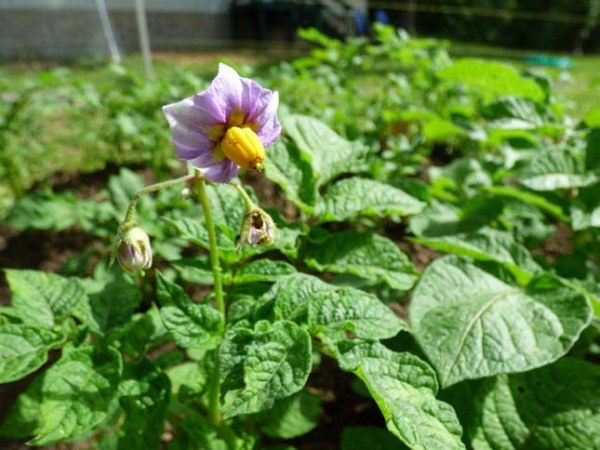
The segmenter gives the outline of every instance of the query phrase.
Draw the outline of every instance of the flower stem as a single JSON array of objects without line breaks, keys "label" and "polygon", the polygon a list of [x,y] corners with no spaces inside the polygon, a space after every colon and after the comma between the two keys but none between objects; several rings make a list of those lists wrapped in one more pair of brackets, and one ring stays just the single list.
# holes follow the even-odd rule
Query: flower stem
[{"label": "flower stem", "polygon": [[255,204],[250,198],[244,188],[238,183],[230,181],[229,184],[235,188],[237,189],[240,194],[246,205],[247,209],[255,209],[257,208]]},{"label": "flower stem", "polygon": [[[226,314],[222,283],[221,270],[218,251],[215,227],[210,206],[208,199],[204,180],[200,180],[198,184],[198,195],[203,211],[209,239],[209,249],[214,285],[214,290],[217,309],[221,315],[223,327],[226,320]],[[221,422],[220,403],[220,382],[219,378],[220,366],[220,357],[217,351],[214,370],[210,381],[209,392],[209,402],[208,413],[209,419],[213,425],[217,426]]]},{"label": "flower stem", "polygon": [[157,183],[147,186],[137,190],[131,200],[126,213],[125,218],[123,222],[125,224],[133,220],[135,212],[135,208],[139,199],[144,195],[153,192],[179,184],[184,183],[194,178],[195,176],[194,174],[190,174],[181,177]]}]

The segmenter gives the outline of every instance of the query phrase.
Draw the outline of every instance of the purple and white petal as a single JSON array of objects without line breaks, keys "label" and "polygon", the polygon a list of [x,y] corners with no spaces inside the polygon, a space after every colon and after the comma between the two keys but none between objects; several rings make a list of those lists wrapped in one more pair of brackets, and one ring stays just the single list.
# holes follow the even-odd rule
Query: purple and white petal
[{"label": "purple and white petal", "polygon": [[279,136],[281,132],[281,125],[277,118],[277,111],[279,104],[279,97],[278,93],[262,87],[254,81],[246,78],[242,78],[243,91],[242,98],[242,106],[247,115],[245,122],[250,125],[257,134],[265,147],[273,143]]},{"label": "purple and white petal", "polygon": [[235,70],[225,64],[220,63],[218,73],[207,90],[206,93],[213,103],[212,108],[216,108],[220,111],[224,111],[225,115],[224,122],[236,111],[242,111],[242,84],[241,79]]},{"label": "purple and white petal", "polygon": [[214,183],[224,183],[236,177],[239,169],[237,165],[228,159],[224,159],[220,161],[208,164],[198,159],[190,160],[190,164],[201,172],[206,179]]}]

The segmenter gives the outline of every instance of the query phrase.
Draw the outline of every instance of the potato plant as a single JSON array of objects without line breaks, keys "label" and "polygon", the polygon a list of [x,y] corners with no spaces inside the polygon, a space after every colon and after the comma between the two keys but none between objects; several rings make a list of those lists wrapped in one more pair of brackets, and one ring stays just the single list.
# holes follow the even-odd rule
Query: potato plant
[{"label": "potato plant", "polygon": [[[77,198],[73,193],[44,191],[22,198],[6,222],[15,229],[67,229],[75,225],[104,244],[75,257],[58,275],[32,270],[5,269],[12,302],[0,308],[0,382],[29,381],[0,424],[0,435],[38,446],[92,439],[98,449],[289,449],[319,426],[323,399],[310,380],[326,359],[354,378],[353,389],[379,409],[381,426],[347,427],[340,436],[339,449],[591,449],[600,447],[600,370],[597,366],[600,306],[599,242],[600,216],[600,116],[596,110],[580,120],[567,117],[544,76],[522,73],[503,63],[469,59],[452,61],[436,41],[416,40],[380,27],[376,44],[363,39],[342,43],[307,31],[304,35],[322,46],[307,57],[271,68],[262,76],[263,86],[278,88],[285,107],[277,111],[278,95],[223,65],[208,89],[164,108],[179,159],[188,161],[188,174],[145,187],[140,176],[125,168],[109,180],[101,201]],[[382,89],[356,92],[361,79],[376,70],[387,82]],[[296,82],[323,94],[312,103],[285,93]],[[281,198],[279,210],[261,205],[259,194],[266,185]],[[121,267],[109,263],[113,240],[113,257]],[[168,128],[164,119],[154,126]],[[427,250],[427,261],[417,260]]]}]

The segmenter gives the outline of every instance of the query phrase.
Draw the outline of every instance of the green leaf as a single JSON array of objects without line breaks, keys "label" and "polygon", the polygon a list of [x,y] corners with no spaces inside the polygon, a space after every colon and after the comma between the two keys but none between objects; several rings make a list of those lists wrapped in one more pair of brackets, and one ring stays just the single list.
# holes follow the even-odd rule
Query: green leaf
[{"label": "green leaf", "polygon": [[517,174],[520,183],[533,190],[540,191],[552,191],[560,189],[566,189],[590,186],[598,181],[598,175],[592,172],[586,171],[584,154],[567,149],[552,149],[540,153],[533,159]]},{"label": "green leaf", "polygon": [[186,362],[175,366],[168,369],[167,372],[173,392],[178,393],[184,386],[189,392],[198,393],[202,393],[207,383],[207,376],[200,362],[193,361],[195,362]]},{"label": "green leaf", "polygon": [[305,330],[292,322],[280,321],[271,324],[264,322],[257,323],[254,330],[238,327],[231,330],[226,334],[221,346],[221,372],[223,399],[223,413],[224,417],[255,413],[273,407],[275,401],[300,391],[305,384],[312,366],[312,352],[310,336]]},{"label": "green leaf", "polygon": [[282,320],[295,320],[303,318],[307,314],[309,301],[313,295],[317,293],[336,289],[336,287],[325,282],[314,276],[302,273],[298,273],[280,278],[262,298],[266,301],[274,301],[274,313],[276,318]]},{"label": "green leaf", "polygon": [[258,282],[274,282],[283,276],[292,274],[296,272],[295,268],[290,264],[284,261],[276,261],[269,259],[260,259],[251,262],[241,267],[235,274],[233,281],[234,284],[242,284]]},{"label": "green leaf", "polygon": [[427,363],[411,353],[395,353],[378,343],[361,343],[357,341],[346,341],[339,344],[336,350],[340,365],[343,370],[352,372],[363,381],[384,416],[388,429],[410,448],[417,449],[465,449],[461,439],[462,429],[451,406],[434,398],[438,388],[435,373]]},{"label": "green leaf", "polygon": [[514,67],[503,63],[471,58],[464,58],[455,61],[452,65],[438,72],[438,76],[443,80],[462,84],[477,91],[485,98],[494,98],[498,96],[514,96],[527,98],[538,101],[543,101],[545,97],[543,89],[533,79],[522,77]]},{"label": "green leaf", "polygon": [[573,201],[571,205],[571,216],[573,229],[578,231],[588,228],[600,228],[600,183],[599,183],[587,188],[580,189],[578,195]]},{"label": "green leaf", "polygon": [[330,338],[345,339],[345,332],[352,332],[357,338],[377,340],[393,337],[406,327],[405,323],[394,314],[392,310],[381,302],[377,297],[354,288],[344,288],[334,291],[327,291],[315,294],[310,298],[309,305],[308,322],[313,334],[325,334]]},{"label": "green leaf", "polygon": [[49,327],[53,326],[56,322],[65,318],[70,314],[71,310],[81,303],[87,301],[87,297],[78,280],[65,278],[58,275],[31,270],[23,270],[5,269],[6,275],[12,294],[12,303],[16,311],[26,323]]},{"label": "green leaf", "polygon": [[[121,168],[119,172],[118,176],[112,176],[108,182],[108,187],[109,197],[111,201],[115,206],[116,210],[119,214],[124,214],[136,192],[138,190],[144,187],[144,183],[142,178],[134,172],[126,168]],[[141,201],[146,202],[146,200]]]},{"label": "green leaf", "polygon": [[157,297],[162,306],[160,313],[166,328],[171,332],[176,343],[183,348],[203,345],[210,342],[221,328],[222,320],[218,311],[208,305],[193,303],[181,287],[167,280],[160,275],[157,279]]},{"label": "green leaf", "polygon": [[515,199],[534,206],[545,212],[554,216],[562,220],[566,220],[567,219],[560,205],[552,203],[540,195],[510,186],[484,186],[483,189],[492,194],[504,197]]},{"label": "green leaf", "polygon": [[32,381],[27,386],[24,392],[21,392],[17,398],[10,407],[0,427],[0,437],[16,439],[27,439],[35,434],[40,422],[40,408],[42,397],[41,391],[43,379],[43,374],[40,374]]},{"label": "green leaf", "polygon": [[516,242],[510,233],[488,228],[484,228],[475,232],[432,238],[414,238],[416,242],[443,252],[466,256],[476,260],[496,262],[507,268],[515,277],[520,284],[527,284],[536,273],[540,273],[542,269],[534,260],[532,256],[524,246]]},{"label": "green leaf", "polygon": [[302,390],[296,394],[276,401],[274,405],[270,410],[259,413],[256,419],[262,432],[273,438],[286,439],[290,439],[307,433],[311,431],[317,426],[321,412],[321,397],[310,393],[306,390]]},{"label": "green leaf", "polygon": [[548,366],[522,374],[500,375],[475,384],[471,393],[474,404],[474,410],[466,432],[472,445],[475,450],[486,450],[494,448],[511,449],[545,449],[550,450],[599,448],[600,442],[600,412],[598,399],[600,399],[600,367],[584,361],[568,358],[564,358]]},{"label": "green leaf", "polygon": [[445,257],[435,261],[426,269],[413,294],[410,309],[410,321],[417,340],[436,369],[444,387],[465,379],[474,379],[502,373],[524,371],[550,363],[566,353],[591,319],[591,308],[585,297],[573,290],[557,285],[521,288],[507,284],[494,276],[465,261],[455,257]]},{"label": "green leaf", "polygon": [[125,420],[120,430],[119,435],[118,449],[127,450],[151,450],[160,448],[160,438],[164,428],[170,394],[170,384],[167,376],[149,360],[144,360],[136,367],[130,367],[119,387],[121,405],[125,412]]},{"label": "green leaf", "polygon": [[302,152],[291,143],[285,144],[280,140],[270,147],[269,146],[268,155],[265,164],[265,175],[282,189],[288,199],[295,204],[303,211],[310,214],[316,202],[317,195],[315,178],[310,163]]},{"label": "green leaf", "polygon": [[180,425],[181,431],[178,430],[175,439],[169,444],[169,450],[188,450],[192,449],[211,450],[228,450],[229,448],[226,442],[220,438],[218,432],[207,420],[207,419],[195,411],[189,408],[182,411],[184,418]]},{"label": "green leaf", "polygon": [[377,181],[364,178],[353,177],[339,181],[328,188],[317,208],[317,213],[321,222],[332,222],[349,220],[360,216],[379,217],[397,217],[415,214],[423,210],[425,204],[401,190],[392,186]]},{"label": "green leaf", "polygon": [[121,371],[121,361],[119,353],[112,349],[101,351],[87,345],[76,349],[66,349],[58,362],[45,372],[42,385],[42,402],[40,406],[40,426],[34,439],[28,444],[38,446],[85,438],[104,422],[109,416],[110,411],[114,409],[118,396],[118,387]]},{"label": "green leaf", "polygon": [[393,289],[402,290],[409,290],[413,285],[416,279],[416,270],[406,255],[390,239],[371,233],[347,232],[340,232],[313,239],[305,253],[305,263],[310,267],[320,271],[351,274],[367,280],[372,283],[385,283]]},{"label": "green leaf", "polygon": [[89,301],[79,303],[73,314],[80,319],[94,331],[100,333],[105,333],[114,328],[127,323],[142,300],[141,292],[129,275],[125,275],[117,266],[110,271],[102,265],[98,265],[93,278],[82,280],[83,286],[88,295]]},{"label": "green leaf", "polygon": [[203,285],[209,285],[213,284],[212,268],[209,257],[204,255],[200,255],[193,258],[186,258],[170,261],[173,264],[179,275],[183,280],[191,283]]},{"label": "green leaf", "polygon": [[345,428],[342,433],[341,444],[341,450],[400,450],[405,447],[401,444],[395,436],[388,431],[384,429],[373,427],[364,427],[353,427]]},{"label": "green leaf", "polygon": [[303,155],[303,159],[309,160],[314,175],[317,181],[317,187],[324,185],[342,173],[357,173],[365,169],[364,158],[367,150],[363,145],[357,142],[351,142],[338,135],[330,128],[322,122],[315,118],[299,115],[289,115],[284,121],[285,131],[295,144]]},{"label": "green leaf", "polygon": [[62,337],[61,335],[49,330],[34,326],[5,324],[0,326],[0,383],[6,383],[20,379],[36,370],[46,362],[49,350],[58,344]]}]

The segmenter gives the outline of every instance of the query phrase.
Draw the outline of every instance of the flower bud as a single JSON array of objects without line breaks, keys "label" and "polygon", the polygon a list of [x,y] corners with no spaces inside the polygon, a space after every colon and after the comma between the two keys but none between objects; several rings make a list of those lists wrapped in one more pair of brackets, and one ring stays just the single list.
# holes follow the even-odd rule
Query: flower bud
[{"label": "flower bud", "polygon": [[246,245],[267,245],[273,242],[277,233],[275,225],[272,219],[265,211],[260,208],[251,208],[245,214],[240,238],[237,246],[242,247]]},{"label": "flower bud", "polygon": [[263,164],[265,157],[265,151],[262,142],[256,133],[250,127],[238,127],[234,126],[229,128],[221,142],[221,149],[225,156],[239,166],[248,170],[259,171],[263,170]]},{"label": "flower bud", "polygon": [[125,271],[130,272],[149,269],[152,264],[152,250],[149,238],[146,232],[140,226],[135,225],[122,231],[117,238],[116,249],[116,256],[120,265]]}]

